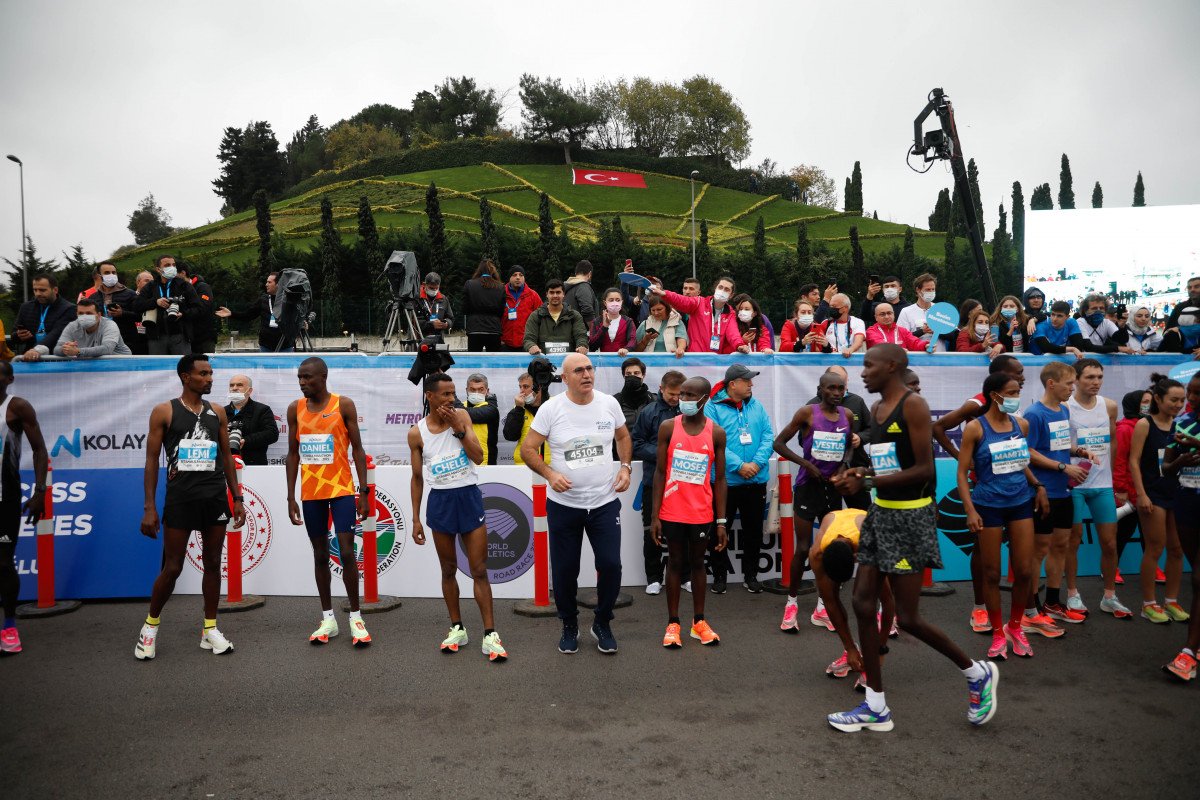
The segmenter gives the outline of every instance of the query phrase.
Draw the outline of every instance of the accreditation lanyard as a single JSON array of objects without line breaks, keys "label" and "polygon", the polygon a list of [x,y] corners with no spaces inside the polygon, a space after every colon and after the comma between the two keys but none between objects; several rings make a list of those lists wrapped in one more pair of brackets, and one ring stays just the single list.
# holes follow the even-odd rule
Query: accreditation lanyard
[{"label": "accreditation lanyard", "polygon": [[841,351],[843,344],[839,341],[838,330],[841,325],[845,324],[846,332],[844,342],[844,346],[848,348],[850,344],[851,334],[851,324],[849,320],[845,323],[839,323],[834,321],[833,325],[834,339],[834,351]]},{"label": "accreditation lanyard", "polygon": [[878,326],[883,337],[885,343],[899,344],[898,332],[894,326],[891,332],[891,338],[889,341],[888,330],[882,326]]},{"label": "accreditation lanyard", "polygon": [[714,351],[719,349],[720,343],[723,338],[724,330],[729,320],[725,317],[732,316],[717,312],[715,301],[710,299],[710,305],[712,309],[711,334],[711,338],[710,345],[716,343],[716,347],[709,347]]},{"label": "accreditation lanyard", "polygon": [[45,321],[51,306],[46,305],[41,312],[38,329],[35,335],[35,340],[40,344],[46,336]]}]

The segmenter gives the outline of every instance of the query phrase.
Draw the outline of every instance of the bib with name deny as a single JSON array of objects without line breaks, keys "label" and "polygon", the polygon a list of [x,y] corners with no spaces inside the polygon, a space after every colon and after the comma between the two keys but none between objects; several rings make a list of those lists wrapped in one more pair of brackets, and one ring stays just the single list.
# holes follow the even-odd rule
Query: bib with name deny
[{"label": "bib with name deny", "polygon": [[825,431],[813,431],[811,454],[815,460],[830,462],[840,462],[844,459],[847,434]]},{"label": "bib with name deny", "polygon": [[1048,422],[1049,438],[1051,451],[1071,450],[1071,439],[1069,427],[1069,420],[1057,420]]},{"label": "bib with name deny", "polygon": [[992,470],[995,475],[1008,474],[1022,471],[1029,465],[1030,459],[1027,441],[1023,437],[1010,440],[993,442],[988,445],[992,460]]},{"label": "bib with name deny", "polygon": [[583,436],[574,438],[564,449],[564,460],[568,468],[573,470],[602,464],[609,459],[603,440],[597,436]]},{"label": "bib with name deny", "polygon": [[464,450],[460,449],[457,453],[447,453],[433,460],[430,465],[430,470],[435,483],[440,484],[452,483],[466,477],[471,468],[471,464]]},{"label": "bib with name deny", "polygon": [[193,439],[182,439],[178,445],[176,467],[178,471],[215,471],[218,448],[217,443],[209,440]]},{"label": "bib with name deny", "polygon": [[323,434],[300,434],[299,439],[300,458],[301,464],[310,465],[325,465],[332,464],[334,460],[334,437],[332,433]]},{"label": "bib with name deny", "polygon": [[709,466],[709,455],[705,453],[699,453],[687,451],[680,448],[673,451],[670,469],[670,480],[690,484],[701,485],[707,482]]},{"label": "bib with name deny", "polygon": [[876,476],[895,474],[901,471],[895,442],[870,444],[870,454],[873,470]]}]

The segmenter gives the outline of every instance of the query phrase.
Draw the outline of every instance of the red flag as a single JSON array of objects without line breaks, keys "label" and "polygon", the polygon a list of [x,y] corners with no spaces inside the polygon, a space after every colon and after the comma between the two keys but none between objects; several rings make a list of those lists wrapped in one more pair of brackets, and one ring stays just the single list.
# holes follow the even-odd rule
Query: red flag
[{"label": "red flag", "polygon": [[610,186],[632,188],[647,188],[643,174],[600,170],[573,169],[573,185]]}]

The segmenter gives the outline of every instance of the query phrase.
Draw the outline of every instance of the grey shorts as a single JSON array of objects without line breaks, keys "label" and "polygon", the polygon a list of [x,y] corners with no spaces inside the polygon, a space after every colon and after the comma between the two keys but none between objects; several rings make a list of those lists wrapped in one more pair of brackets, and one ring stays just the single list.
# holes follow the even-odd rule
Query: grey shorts
[{"label": "grey shorts", "polygon": [[862,524],[857,559],[858,563],[875,567],[881,572],[902,575],[922,571],[927,567],[938,569],[942,567],[936,522],[936,505],[932,502],[925,506],[913,509],[892,509],[873,504]]}]

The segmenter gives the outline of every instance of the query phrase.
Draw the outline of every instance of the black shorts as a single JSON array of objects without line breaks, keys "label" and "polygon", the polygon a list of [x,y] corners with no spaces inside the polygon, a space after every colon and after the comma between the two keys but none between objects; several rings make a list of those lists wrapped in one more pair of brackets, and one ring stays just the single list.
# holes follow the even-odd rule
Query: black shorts
[{"label": "black shorts", "polygon": [[1031,500],[1014,506],[998,507],[975,504],[975,510],[981,516],[983,527],[988,528],[1004,527],[1012,522],[1030,519],[1033,514],[1033,505]]},{"label": "black shorts", "polygon": [[805,483],[796,485],[793,504],[793,510],[794,516],[810,522],[823,518],[825,514],[842,509],[842,496],[831,483],[823,481],[816,481],[810,476]]},{"label": "black shorts", "polygon": [[179,529],[189,531],[205,531],[213,527],[226,525],[231,519],[231,510],[226,496],[222,495],[218,497],[198,498],[169,504],[164,506],[162,518],[164,528]]},{"label": "black shorts", "polygon": [[14,547],[18,541],[20,533],[22,520],[21,507],[22,509],[20,487],[18,486],[10,491],[7,486],[3,498],[0,502],[0,545],[10,545]]},{"label": "black shorts", "polygon": [[1051,535],[1055,529],[1069,529],[1073,527],[1074,521],[1074,504],[1072,498],[1070,496],[1063,498],[1049,498],[1049,513],[1044,517],[1037,513],[1033,515],[1035,531],[1037,535]]},{"label": "black shorts", "polygon": [[712,523],[704,523],[700,524],[675,522],[662,519],[661,524],[663,537],[669,542],[698,543],[706,543],[711,535]]}]

